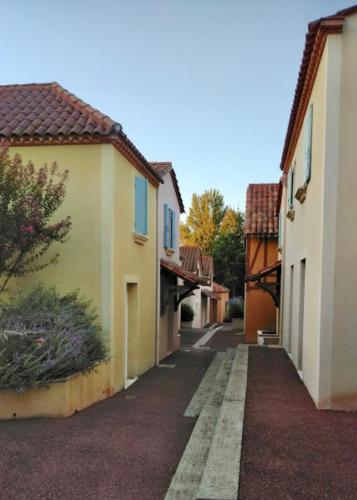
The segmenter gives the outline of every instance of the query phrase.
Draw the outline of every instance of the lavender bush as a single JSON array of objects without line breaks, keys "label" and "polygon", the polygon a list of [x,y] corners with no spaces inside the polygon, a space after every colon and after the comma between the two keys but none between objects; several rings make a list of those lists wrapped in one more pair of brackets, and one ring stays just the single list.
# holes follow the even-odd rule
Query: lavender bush
[{"label": "lavender bush", "polygon": [[52,380],[62,378],[77,372],[85,372],[90,370],[96,362],[103,360],[107,355],[102,341],[100,328],[97,323],[97,316],[89,302],[80,298],[78,290],[66,295],[60,295],[54,287],[48,288],[39,286],[27,294],[19,294],[11,299],[6,305],[2,305],[0,311],[0,389],[10,388],[21,391],[28,387],[46,385]]}]

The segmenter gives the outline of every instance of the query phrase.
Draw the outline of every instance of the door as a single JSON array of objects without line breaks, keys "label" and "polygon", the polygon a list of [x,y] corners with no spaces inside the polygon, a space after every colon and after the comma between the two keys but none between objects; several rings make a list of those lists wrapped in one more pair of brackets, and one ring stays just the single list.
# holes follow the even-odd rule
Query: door
[{"label": "door", "polygon": [[124,347],[124,380],[125,388],[128,387],[137,380],[138,366],[137,368],[138,348],[138,283],[127,283],[126,288],[126,319],[125,324]]},{"label": "door", "polygon": [[302,376],[303,360],[303,348],[304,326],[304,318],[305,296],[305,274],[306,262],[304,258],[300,263],[300,283],[299,306],[299,319],[298,342],[298,352],[297,365],[298,371]]}]

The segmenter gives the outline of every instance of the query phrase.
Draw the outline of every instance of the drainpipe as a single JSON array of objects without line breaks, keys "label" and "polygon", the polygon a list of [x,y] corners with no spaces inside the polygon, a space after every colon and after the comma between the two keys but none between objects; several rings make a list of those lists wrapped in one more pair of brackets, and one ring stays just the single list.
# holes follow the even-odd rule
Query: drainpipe
[{"label": "drainpipe", "polygon": [[159,193],[160,185],[156,190],[156,310],[155,333],[155,363],[157,367],[159,364],[159,352],[160,316],[160,259],[159,236]]}]

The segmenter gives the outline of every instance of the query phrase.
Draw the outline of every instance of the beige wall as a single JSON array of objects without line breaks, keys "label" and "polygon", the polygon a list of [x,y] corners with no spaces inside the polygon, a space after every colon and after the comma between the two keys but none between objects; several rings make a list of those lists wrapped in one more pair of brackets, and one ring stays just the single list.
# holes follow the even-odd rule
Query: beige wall
[{"label": "beige wall", "polygon": [[[164,183],[159,185],[158,196],[158,250],[157,255],[159,260],[161,258],[181,265],[179,254],[179,237],[180,209],[173,183],[169,173],[163,177]],[[157,349],[157,356],[158,360],[165,358],[171,351],[179,349],[180,345],[180,338],[178,334],[180,326],[180,318],[181,310],[179,306],[177,311],[171,311],[172,305],[167,307],[167,311],[162,316],[160,313],[160,287],[158,287],[158,296],[157,300],[158,308],[158,316],[157,320],[159,328],[158,333],[159,337]],[[176,237],[174,253],[167,253],[164,244],[164,206],[166,202],[175,212],[176,216],[175,223],[176,221]],[[160,283],[160,274],[158,275],[158,283]],[[158,271],[160,272],[160,267],[158,261]],[[172,341],[169,339],[172,335]]]},{"label": "beige wall", "polygon": [[357,224],[356,220],[357,212],[357,14],[346,18],[341,38],[342,50],[341,69],[341,97],[340,106],[338,162],[339,166],[337,188],[337,213],[336,236],[334,315],[334,334],[332,350],[332,405],[336,407],[352,407],[357,410],[357,313],[356,309],[357,301]]},{"label": "beige wall", "polygon": [[[284,346],[290,354],[295,366],[299,369],[299,336],[302,331],[302,374],[304,382],[318,407],[357,408],[357,368],[356,364],[357,346],[357,321],[355,312],[357,300],[357,269],[355,258],[357,251],[357,225],[354,220],[357,209],[356,139],[357,121],[357,71],[355,62],[357,58],[357,15],[346,19],[343,35],[329,35],[320,64],[310,101],[314,106],[312,152],[312,172],[304,204],[294,199],[295,221],[285,219],[283,262],[282,328]],[[303,184],[303,130],[299,137],[292,164],[295,162],[295,190]],[[301,319],[301,262],[306,259],[305,278],[304,315]],[[282,207],[284,218],[287,212],[286,189],[284,189]],[[294,266],[294,279],[291,285],[291,266]]]}]

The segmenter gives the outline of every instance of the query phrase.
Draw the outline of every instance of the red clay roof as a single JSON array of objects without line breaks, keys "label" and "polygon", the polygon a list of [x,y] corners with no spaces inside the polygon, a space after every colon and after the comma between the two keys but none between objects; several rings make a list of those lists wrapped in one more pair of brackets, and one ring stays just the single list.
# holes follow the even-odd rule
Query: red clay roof
[{"label": "red clay roof", "polygon": [[230,292],[230,289],[222,285],[215,282],[213,282],[213,291],[217,293],[225,293]]},{"label": "red clay roof", "polygon": [[182,245],[180,248],[180,258],[182,262],[182,267],[186,270],[190,272],[196,273],[197,272],[201,251],[199,246]]},{"label": "red clay roof", "polygon": [[192,284],[196,285],[201,283],[201,281],[199,277],[193,273],[191,273],[184,269],[179,265],[173,262],[170,262],[163,259],[161,259],[160,264],[161,268],[174,275],[182,279],[191,283]]},{"label": "red clay roof", "polygon": [[341,33],[343,28],[343,23],[346,16],[357,13],[357,4],[351,7],[337,12],[336,14],[313,21],[308,25],[308,29],[305,40],[305,45],[292,107],[287,131],[280,166],[281,169],[287,171],[294,151],[303,122],[304,117],[325,44],[327,35],[335,33]]},{"label": "red clay roof", "polygon": [[201,271],[203,276],[208,277],[210,278],[213,274],[214,273],[213,264],[213,257],[209,256],[201,256]]},{"label": "red clay roof", "polygon": [[154,170],[162,179],[166,174],[170,173],[171,178],[174,186],[181,213],[185,213],[185,210],[177,178],[171,162],[150,162],[151,166]]},{"label": "red clay roof", "polygon": [[15,85],[0,86],[0,137],[7,139],[10,143],[19,145],[36,144],[38,140],[45,144],[57,143],[53,139],[64,141],[70,140],[74,143],[89,142],[93,139],[97,142],[112,142],[117,146],[128,150],[127,155],[133,157],[134,163],[156,183],[161,179],[143,156],[123,132],[121,125],[99,111],[93,108],[54,82],[55,83]]},{"label": "red clay roof", "polygon": [[245,236],[268,237],[278,237],[278,217],[276,211],[278,196],[279,184],[250,184],[247,189],[246,200],[246,208],[244,230]]},{"label": "red clay roof", "polygon": [[217,294],[212,291],[208,290],[209,289],[202,288],[201,290],[201,294],[210,298],[213,300],[217,300],[215,301],[221,300],[221,297]]}]

